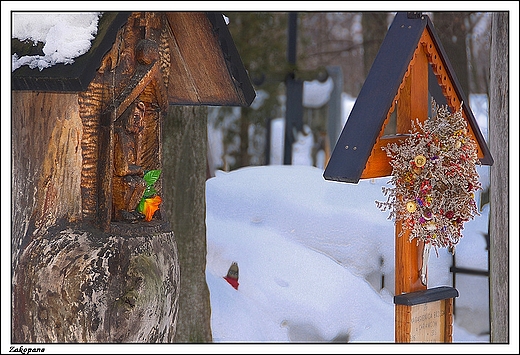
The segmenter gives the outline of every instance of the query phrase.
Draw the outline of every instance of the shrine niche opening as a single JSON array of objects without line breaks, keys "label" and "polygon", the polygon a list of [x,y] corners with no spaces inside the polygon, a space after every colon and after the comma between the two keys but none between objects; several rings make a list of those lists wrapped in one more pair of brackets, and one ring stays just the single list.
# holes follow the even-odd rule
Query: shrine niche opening
[{"label": "shrine niche opening", "polygon": [[[157,197],[154,202],[160,201],[162,182],[159,176],[155,177],[153,185],[153,195],[147,196],[143,194],[152,187],[145,179],[148,172],[156,172],[160,175],[162,152],[162,120],[168,107],[167,92],[164,84],[158,46],[154,40],[142,39],[135,46],[135,51],[125,51],[127,60],[114,58],[114,54],[110,53],[106,56],[98,75],[85,95],[85,103],[91,102],[99,90],[108,91],[108,103],[102,113],[96,110],[87,111],[83,118],[94,127],[84,138],[84,144],[87,148],[83,178],[85,211],[98,221],[94,222],[105,232],[130,233],[140,233],[151,228],[159,231],[163,229],[160,212],[159,203],[155,203],[155,211],[148,217],[142,213],[141,203],[144,197]],[[97,169],[88,169],[91,157],[97,160]],[[131,71],[123,65],[130,63],[135,66]],[[119,86],[119,95],[115,94],[115,86]],[[113,68],[113,63],[121,64]],[[134,59],[127,59],[132,54]],[[127,44],[121,43],[122,48]],[[116,84],[122,82],[126,85]]]},{"label": "shrine niche opening", "polygon": [[[161,142],[161,122],[163,115],[163,105],[157,100],[158,94],[154,89],[155,85],[149,83],[142,91],[133,101],[122,100],[127,102],[126,107],[119,106],[110,108],[102,117],[102,128],[100,132],[100,142],[99,159],[101,172],[99,190],[99,211],[99,220],[104,231],[113,231],[128,230],[128,222],[134,230],[138,223],[141,229],[159,228],[162,220],[158,203],[156,203],[154,212],[148,217],[139,208],[145,197],[154,197],[156,201],[160,201],[162,186],[162,181],[159,177],[162,168],[161,159],[162,155]],[[147,172],[158,172],[153,184],[153,194],[146,196],[145,192],[151,185],[147,183],[146,176]],[[155,79],[161,80],[160,76]]]}]

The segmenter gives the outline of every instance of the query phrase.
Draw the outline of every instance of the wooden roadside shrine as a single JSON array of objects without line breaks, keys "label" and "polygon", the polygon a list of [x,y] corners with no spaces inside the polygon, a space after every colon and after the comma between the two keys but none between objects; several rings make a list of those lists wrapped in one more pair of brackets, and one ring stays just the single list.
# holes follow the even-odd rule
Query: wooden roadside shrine
[{"label": "wooden roadside shrine", "polygon": [[[467,123],[469,134],[476,142],[478,158],[482,165],[492,165],[493,160],[464,94],[434,28],[433,24],[427,16],[419,12],[397,12],[338,140],[323,175],[326,180],[355,183],[362,179],[390,176],[393,170],[389,158],[382,148],[393,142],[402,142],[412,127],[412,120],[425,121],[430,113],[430,105],[432,97],[439,105],[447,105],[452,112],[459,109],[462,103],[462,114]],[[443,342],[448,343],[452,341],[453,308],[453,298],[458,296],[458,290],[445,286],[428,289],[426,268],[427,259],[423,242],[409,242],[409,231],[403,228],[401,223],[396,223],[395,240],[395,341],[399,343],[414,342]]]},{"label": "wooden roadside shrine", "polygon": [[[181,185],[179,181],[163,181],[163,121],[177,118],[169,116],[169,105],[249,106],[256,96],[221,12],[106,12],[99,18],[98,31],[88,52],[76,58],[73,64],[59,64],[40,70],[23,66],[13,71],[11,76],[12,98],[12,262],[13,268],[12,341],[16,343],[141,342],[173,342],[179,307],[180,272],[177,245],[170,223],[161,214],[161,203],[166,187]],[[20,56],[27,54],[27,43],[12,40],[12,51]],[[206,145],[186,137],[181,137],[193,148]],[[207,157],[204,149],[195,155],[202,161]]]}]

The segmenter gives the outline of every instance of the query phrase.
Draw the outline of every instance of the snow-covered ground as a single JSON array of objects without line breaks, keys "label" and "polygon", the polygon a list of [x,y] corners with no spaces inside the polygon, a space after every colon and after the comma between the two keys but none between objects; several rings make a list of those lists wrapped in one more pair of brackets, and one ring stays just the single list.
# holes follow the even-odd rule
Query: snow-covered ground
[{"label": "snow-covered ground", "polygon": [[[349,184],[325,181],[322,176],[322,169],[309,166],[270,166],[242,168],[228,173],[218,171],[216,177],[207,180],[207,280],[211,293],[213,337],[216,342],[228,342],[333,341],[337,339],[353,342],[393,342],[394,334],[393,277],[394,273],[394,226],[387,216],[376,208],[374,201],[382,199],[381,187],[387,183],[384,178]],[[463,300],[467,300],[457,308],[454,336],[454,342],[488,342],[487,302],[488,298],[487,278],[481,277],[456,284]],[[478,269],[487,269],[487,252],[482,234],[486,232],[488,211],[486,207],[481,215],[466,225],[463,238],[457,250],[457,261]],[[441,251],[438,257],[432,252],[429,265],[429,287],[451,285],[451,253]],[[223,278],[233,260],[239,264],[239,287],[236,291]]]},{"label": "snow-covered ground", "polygon": [[[381,187],[386,185],[389,178],[362,180],[356,185],[323,180],[323,168],[312,167],[306,145],[301,143],[300,149],[293,152],[297,164],[248,167],[229,172],[217,171],[216,176],[207,181],[207,280],[211,293],[213,337],[216,342],[294,342],[305,341],[394,342],[394,224],[375,205],[376,200],[384,200]],[[428,287],[455,286],[461,295],[455,299],[454,342],[489,343],[489,290],[487,277],[457,274],[454,285],[450,268],[453,264],[453,257],[447,250],[441,249],[438,256],[432,251],[428,268]],[[488,254],[485,236],[487,232],[489,203],[476,218],[465,225],[464,236],[457,246],[455,256],[456,266],[480,270],[488,270]],[[484,96],[472,96],[472,101],[483,135],[487,136],[487,102]],[[232,262],[237,262],[240,270],[238,290],[233,289],[223,278]],[[477,167],[483,188],[489,186],[489,166]],[[280,135],[276,128],[284,125],[273,125],[273,135]],[[283,149],[275,143],[271,151]],[[351,107],[351,103],[345,102],[344,107]],[[480,194],[476,197],[479,204]]]}]

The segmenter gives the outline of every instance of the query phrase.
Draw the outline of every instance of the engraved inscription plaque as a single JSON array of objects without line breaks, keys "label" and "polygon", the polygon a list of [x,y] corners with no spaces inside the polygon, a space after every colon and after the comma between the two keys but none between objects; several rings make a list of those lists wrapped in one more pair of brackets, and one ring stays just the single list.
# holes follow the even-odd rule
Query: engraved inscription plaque
[{"label": "engraved inscription plaque", "polygon": [[441,300],[437,301],[411,306],[411,325],[410,340],[411,342],[432,343],[444,342],[445,336],[445,300]]},{"label": "engraved inscription plaque", "polygon": [[451,343],[453,331],[453,299],[458,296],[458,292],[455,288],[447,286],[442,286],[435,288],[398,295],[394,296],[394,302],[396,306],[396,333],[395,341],[399,343]]}]

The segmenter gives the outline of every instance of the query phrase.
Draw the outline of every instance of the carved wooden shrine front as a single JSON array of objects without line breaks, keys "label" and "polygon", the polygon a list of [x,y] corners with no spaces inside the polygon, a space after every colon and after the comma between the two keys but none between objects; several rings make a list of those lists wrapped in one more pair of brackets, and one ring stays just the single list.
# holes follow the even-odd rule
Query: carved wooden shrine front
[{"label": "carved wooden shrine front", "polygon": [[80,96],[80,102],[83,108],[82,116],[86,129],[82,145],[84,157],[84,166],[82,176],[83,210],[85,218],[92,220],[104,231],[125,232],[154,227],[160,229],[160,199],[162,183],[160,179],[161,163],[161,122],[168,105],[166,80],[169,74],[168,28],[165,17],[155,13],[133,13],[129,18],[127,24],[121,30],[112,49],[104,58],[97,75],[85,93]]},{"label": "carved wooden shrine front", "polygon": [[143,130],[143,122],[146,109],[144,102],[138,102],[129,107],[115,123],[114,146],[114,170],[112,195],[113,201],[113,219],[130,221],[134,222],[144,217],[137,209],[140,201],[144,194],[147,185],[144,179],[144,169],[140,164],[140,135]]}]

